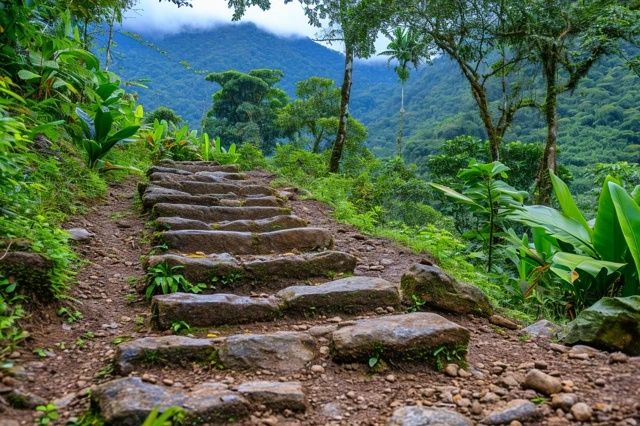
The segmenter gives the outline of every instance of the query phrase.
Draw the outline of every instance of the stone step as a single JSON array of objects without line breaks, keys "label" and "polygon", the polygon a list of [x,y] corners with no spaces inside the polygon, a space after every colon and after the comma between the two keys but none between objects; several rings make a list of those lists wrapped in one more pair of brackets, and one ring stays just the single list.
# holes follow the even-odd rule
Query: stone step
[{"label": "stone step", "polygon": [[153,266],[165,262],[172,266],[182,266],[181,272],[191,283],[210,283],[215,279],[219,281],[224,280],[228,277],[233,277],[233,283],[229,283],[230,286],[259,282],[270,288],[281,288],[276,286],[279,279],[305,279],[332,276],[343,273],[352,273],[356,265],[356,258],[352,255],[337,251],[325,251],[314,253],[275,255],[258,257],[252,256],[240,256],[234,257],[228,254],[213,254],[205,256],[185,256],[174,254],[165,254],[148,257],[148,265]]},{"label": "stone step", "polygon": [[299,412],[305,411],[308,404],[300,382],[283,382],[255,381],[243,383],[234,389],[222,383],[210,381],[198,384],[189,390],[152,384],[144,382],[138,377],[127,377],[113,380],[97,386],[91,393],[92,406],[98,410],[106,424],[121,426],[142,424],[151,411],[155,408],[162,412],[172,406],[184,408],[187,423],[200,424],[206,422],[210,424],[228,423],[231,419],[239,420],[247,417],[261,405],[278,412],[288,410]]},{"label": "stone step", "polygon": [[413,362],[437,362],[438,355],[435,351],[440,350],[441,356],[455,354],[463,358],[470,338],[470,332],[465,328],[434,313],[418,312],[413,313],[366,319],[358,321],[352,325],[340,328],[332,333],[332,338],[334,359],[347,362],[356,361],[366,362],[374,355],[387,360]]},{"label": "stone step", "polygon": [[[246,232],[190,230],[166,231],[160,234],[159,239],[167,245],[169,249],[175,250],[185,253],[194,253],[198,252],[211,253],[227,253],[241,255],[255,255],[277,253],[286,253],[296,250],[304,252],[328,249],[333,246],[333,238],[330,232],[321,228],[312,228],[308,227],[282,230],[264,233],[252,233]],[[220,207],[210,207],[211,210]],[[252,210],[259,207],[251,207]]]},{"label": "stone step", "polygon": [[258,195],[273,196],[278,195],[275,189],[263,185],[247,184],[239,185],[235,183],[221,182],[206,182],[183,180],[177,180],[175,181],[155,181],[149,184],[140,183],[138,189],[141,196],[148,186],[153,186],[182,191],[194,195],[209,195],[232,194],[241,197],[245,197]]},{"label": "stone step", "polygon": [[285,201],[273,196],[266,196],[243,198],[239,198],[234,195],[225,194],[219,195],[192,195],[186,192],[158,187],[150,187],[145,190],[141,198],[144,209],[150,209],[156,204],[163,203],[193,205],[214,206],[240,207],[245,206],[263,206],[280,207],[284,205]]},{"label": "stone step", "polygon": [[153,183],[168,182],[181,182],[185,181],[198,182],[221,183],[229,183],[237,181],[243,181],[247,179],[246,175],[242,173],[210,172],[201,171],[187,175],[170,173],[155,172],[149,175],[149,181]]},{"label": "stone step", "polygon": [[215,222],[239,220],[255,220],[268,218],[290,214],[290,209],[278,207],[264,207],[260,206],[254,207],[237,207],[215,206],[207,206],[180,204],[162,203],[154,204],[153,211],[154,217],[172,216],[176,216],[184,218],[208,222]]},{"label": "stone step", "polygon": [[346,278],[314,286],[291,286],[270,297],[250,297],[231,294],[209,294],[201,295],[182,293],[154,296],[152,303],[153,321],[155,326],[161,329],[168,329],[174,321],[184,321],[192,326],[201,327],[271,321],[282,315],[298,315],[326,313],[354,313],[373,310],[378,307],[400,306],[400,295],[398,286],[380,278],[360,277]]},{"label": "stone step", "polygon": [[242,370],[266,369],[272,371],[292,372],[304,369],[316,356],[316,341],[309,333],[282,331],[262,334],[243,334],[214,339],[201,339],[178,336],[147,337],[122,343],[118,347],[115,357],[115,365],[119,373],[125,375],[131,373],[136,366],[154,365],[183,366],[189,361],[208,362],[218,367]]},{"label": "stone step", "polygon": [[237,165],[215,165],[210,163],[202,164],[193,163],[185,164],[174,162],[162,162],[157,165],[150,167],[147,172],[147,175],[158,172],[161,173],[169,173],[185,175],[203,171],[214,172],[239,173],[239,169]]},{"label": "stone step", "polygon": [[245,232],[269,232],[283,229],[300,228],[307,226],[307,222],[303,219],[293,215],[283,215],[264,219],[254,220],[242,220],[226,221],[211,223],[177,217],[160,217],[155,220],[156,228],[163,230],[215,230]]}]

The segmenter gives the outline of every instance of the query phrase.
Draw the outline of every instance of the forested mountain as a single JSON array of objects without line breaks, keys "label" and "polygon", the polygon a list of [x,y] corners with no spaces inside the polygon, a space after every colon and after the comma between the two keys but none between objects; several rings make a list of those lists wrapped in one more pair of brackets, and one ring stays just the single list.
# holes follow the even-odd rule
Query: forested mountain
[{"label": "forested mountain", "polygon": [[[163,105],[173,108],[193,125],[198,126],[202,116],[211,107],[211,95],[219,87],[204,80],[206,73],[231,69],[246,71],[256,68],[275,68],[284,70],[285,76],[280,86],[293,96],[295,82],[316,75],[341,81],[343,58],[339,53],[304,38],[281,38],[261,30],[252,24],[238,24],[218,27],[209,31],[191,32],[157,38],[117,33],[113,69],[125,78],[147,80],[148,89],[138,89],[141,102],[148,110]],[[562,95],[560,102],[560,135],[561,157],[565,164],[580,166],[599,162],[640,160],[640,78],[629,72],[618,60],[609,58],[595,67],[574,93]],[[446,59],[440,58],[413,72],[406,88],[406,109],[407,159],[421,163],[423,157],[433,152],[442,141],[464,134],[484,137],[484,132],[466,82],[455,65]],[[400,101],[400,86],[394,73],[384,62],[368,63],[358,62],[355,69],[351,113],[369,127],[369,145],[379,156],[393,153]],[[519,112],[507,139],[529,142],[542,142],[545,130],[540,115],[535,109]]]}]

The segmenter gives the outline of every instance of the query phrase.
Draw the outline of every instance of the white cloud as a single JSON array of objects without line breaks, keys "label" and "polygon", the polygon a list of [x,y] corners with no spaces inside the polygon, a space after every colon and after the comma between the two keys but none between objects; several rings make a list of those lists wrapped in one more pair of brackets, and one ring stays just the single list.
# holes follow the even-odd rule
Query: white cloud
[{"label": "white cloud", "polygon": [[[192,0],[193,7],[178,7],[167,1],[158,2],[157,0],[140,0],[134,8],[127,13],[123,25],[127,29],[147,35],[173,34],[190,29],[210,29],[219,25],[231,23],[232,13],[224,0]],[[282,0],[272,2],[271,8],[265,12],[255,6],[247,10],[241,22],[252,22],[262,29],[280,36],[295,36],[312,37],[317,32],[317,28],[310,26],[302,8],[299,3],[293,2],[286,4]]]},{"label": "white cloud", "polygon": [[[123,22],[123,28],[148,36],[157,36],[174,34],[190,30],[205,30],[232,23],[232,11],[228,8],[225,0],[192,0],[193,7],[178,7],[169,1],[147,0],[139,0],[132,10],[128,11]],[[295,1],[285,4],[283,0],[273,0],[269,10],[263,11],[257,7],[253,7],[247,10],[241,22],[251,22],[264,30],[282,37],[308,37],[313,38],[320,29],[310,25],[301,5]],[[384,51],[389,41],[381,37],[376,43],[377,51]],[[340,45],[327,46],[338,51],[342,50]],[[375,56],[371,60],[381,59]]]}]

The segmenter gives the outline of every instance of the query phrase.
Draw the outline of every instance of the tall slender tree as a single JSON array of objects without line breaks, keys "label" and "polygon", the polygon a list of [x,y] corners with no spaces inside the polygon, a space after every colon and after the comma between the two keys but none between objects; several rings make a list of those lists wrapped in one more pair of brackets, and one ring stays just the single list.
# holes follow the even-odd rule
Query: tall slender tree
[{"label": "tall slender tree", "polygon": [[385,55],[390,57],[388,63],[395,60],[396,62],[394,69],[400,81],[401,89],[401,107],[399,113],[399,127],[396,139],[396,155],[402,158],[403,148],[402,140],[404,135],[404,127],[405,109],[404,104],[405,86],[410,76],[409,65],[412,64],[416,69],[424,56],[424,45],[420,43],[419,39],[414,31],[399,27],[395,28],[390,38],[390,42],[387,46],[387,50],[380,53],[380,55]]}]

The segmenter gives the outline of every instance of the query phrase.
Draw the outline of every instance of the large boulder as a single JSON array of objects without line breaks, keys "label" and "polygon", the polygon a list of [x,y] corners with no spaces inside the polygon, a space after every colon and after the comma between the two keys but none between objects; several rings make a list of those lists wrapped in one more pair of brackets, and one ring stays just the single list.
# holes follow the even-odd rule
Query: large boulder
[{"label": "large boulder", "polygon": [[342,327],[332,333],[334,359],[341,361],[368,361],[374,354],[383,358],[401,361],[428,362],[434,362],[435,350],[454,351],[462,356],[466,351],[470,335],[467,329],[434,313],[419,312],[415,313],[372,318],[356,321],[354,325]]},{"label": "large boulder", "polygon": [[412,266],[409,271],[404,274],[401,280],[401,289],[405,298],[417,297],[425,302],[426,306],[444,311],[462,314],[471,313],[484,316],[492,315],[493,309],[486,295],[479,289],[471,285],[460,283],[436,266],[426,261]]},{"label": "large boulder", "polygon": [[640,355],[640,296],[632,296],[628,297],[604,298],[582,311],[575,320],[568,324],[561,338],[565,343],[572,344],[580,343],[599,348],[612,351],[621,351],[631,355]]}]

